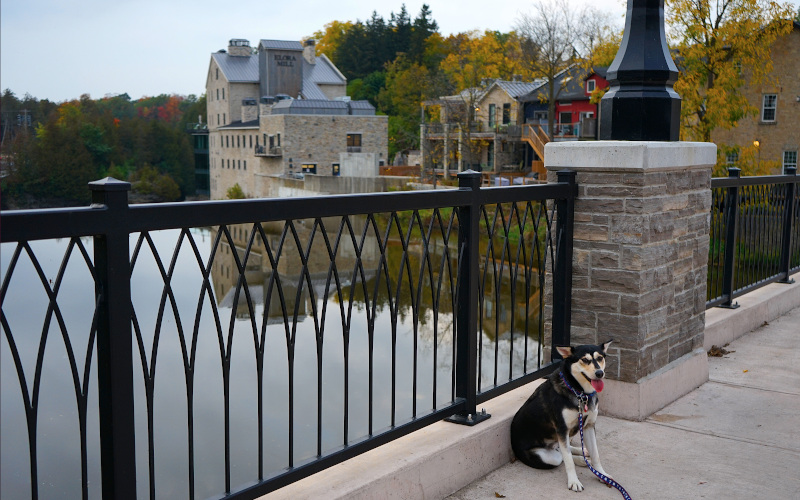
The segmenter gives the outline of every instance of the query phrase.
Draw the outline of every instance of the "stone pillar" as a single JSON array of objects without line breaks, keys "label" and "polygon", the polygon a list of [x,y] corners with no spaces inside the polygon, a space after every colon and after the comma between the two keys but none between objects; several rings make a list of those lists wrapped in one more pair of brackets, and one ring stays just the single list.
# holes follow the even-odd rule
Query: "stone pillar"
[{"label": "stone pillar", "polygon": [[613,338],[607,369],[609,381],[602,395],[604,413],[640,421],[708,380],[707,358],[703,349],[711,193],[710,188],[711,170],[716,161],[716,146],[710,143],[587,141],[567,143],[548,143],[544,151],[549,182],[556,182],[556,171],[566,168],[577,170],[578,195],[575,208],[571,344],[597,344]]}]

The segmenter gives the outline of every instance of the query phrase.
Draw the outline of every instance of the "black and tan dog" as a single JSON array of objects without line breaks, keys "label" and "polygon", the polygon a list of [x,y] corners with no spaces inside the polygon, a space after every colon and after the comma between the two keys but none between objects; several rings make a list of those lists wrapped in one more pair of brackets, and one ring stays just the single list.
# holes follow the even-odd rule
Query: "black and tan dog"
[{"label": "black and tan dog", "polygon": [[511,425],[511,444],[516,457],[530,467],[545,469],[555,468],[563,462],[567,472],[568,489],[579,492],[584,489],[576,474],[575,464],[584,465],[581,448],[570,446],[570,438],[578,432],[579,425],[578,410],[582,410],[584,439],[592,467],[608,477],[601,465],[596,442],[595,425],[598,412],[598,393],[602,391],[606,354],[611,340],[599,346],[585,345],[574,347],[557,347],[558,352],[564,358],[559,369],[553,372],[534,392],[515,415]]}]

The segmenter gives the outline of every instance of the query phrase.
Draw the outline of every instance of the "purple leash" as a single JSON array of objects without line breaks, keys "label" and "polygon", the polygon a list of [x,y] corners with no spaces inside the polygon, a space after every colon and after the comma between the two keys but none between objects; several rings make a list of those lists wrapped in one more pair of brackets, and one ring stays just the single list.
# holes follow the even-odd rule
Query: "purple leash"
[{"label": "purple leash", "polygon": [[[625,489],[618,483],[614,480],[594,469],[585,455],[585,451],[583,429],[583,418],[582,420],[583,409],[579,403],[578,407],[579,419],[579,428],[581,440],[581,449],[584,460],[587,466],[592,472],[596,476],[608,486],[616,488],[621,494],[625,500],[632,500]],[[560,373],[562,380],[568,389],[578,398],[580,403],[587,404],[589,399],[588,395],[584,393],[579,393],[569,385],[562,370]]]}]

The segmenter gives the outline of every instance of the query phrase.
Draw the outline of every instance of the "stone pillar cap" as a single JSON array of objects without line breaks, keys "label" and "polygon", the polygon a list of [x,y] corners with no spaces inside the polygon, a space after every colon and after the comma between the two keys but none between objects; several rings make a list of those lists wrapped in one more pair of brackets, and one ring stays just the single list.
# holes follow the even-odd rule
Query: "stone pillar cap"
[{"label": "stone pillar cap", "polygon": [[699,168],[707,168],[716,164],[717,145],[711,143],[697,142],[612,141],[582,141],[580,142],[551,142],[545,145],[545,167],[549,170],[557,170],[568,168],[578,171],[650,172],[658,171],[685,170]]}]

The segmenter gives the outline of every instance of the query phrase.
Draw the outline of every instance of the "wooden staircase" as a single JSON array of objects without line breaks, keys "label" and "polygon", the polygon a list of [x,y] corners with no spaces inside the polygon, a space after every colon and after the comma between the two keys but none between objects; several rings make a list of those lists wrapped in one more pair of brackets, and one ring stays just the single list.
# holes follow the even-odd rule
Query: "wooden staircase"
[{"label": "wooden staircase", "polygon": [[548,135],[540,125],[528,124],[522,125],[521,139],[529,144],[536,153],[540,159],[540,161],[532,161],[532,171],[540,173],[540,178],[546,178],[546,172],[543,163],[545,146],[550,140]]},{"label": "wooden staircase", "polygon": [[544,147],[550,140],[548,135],[540,125],[525,124],[522,128],[521,138],[528,143],[542,160],[544,159]]}]

